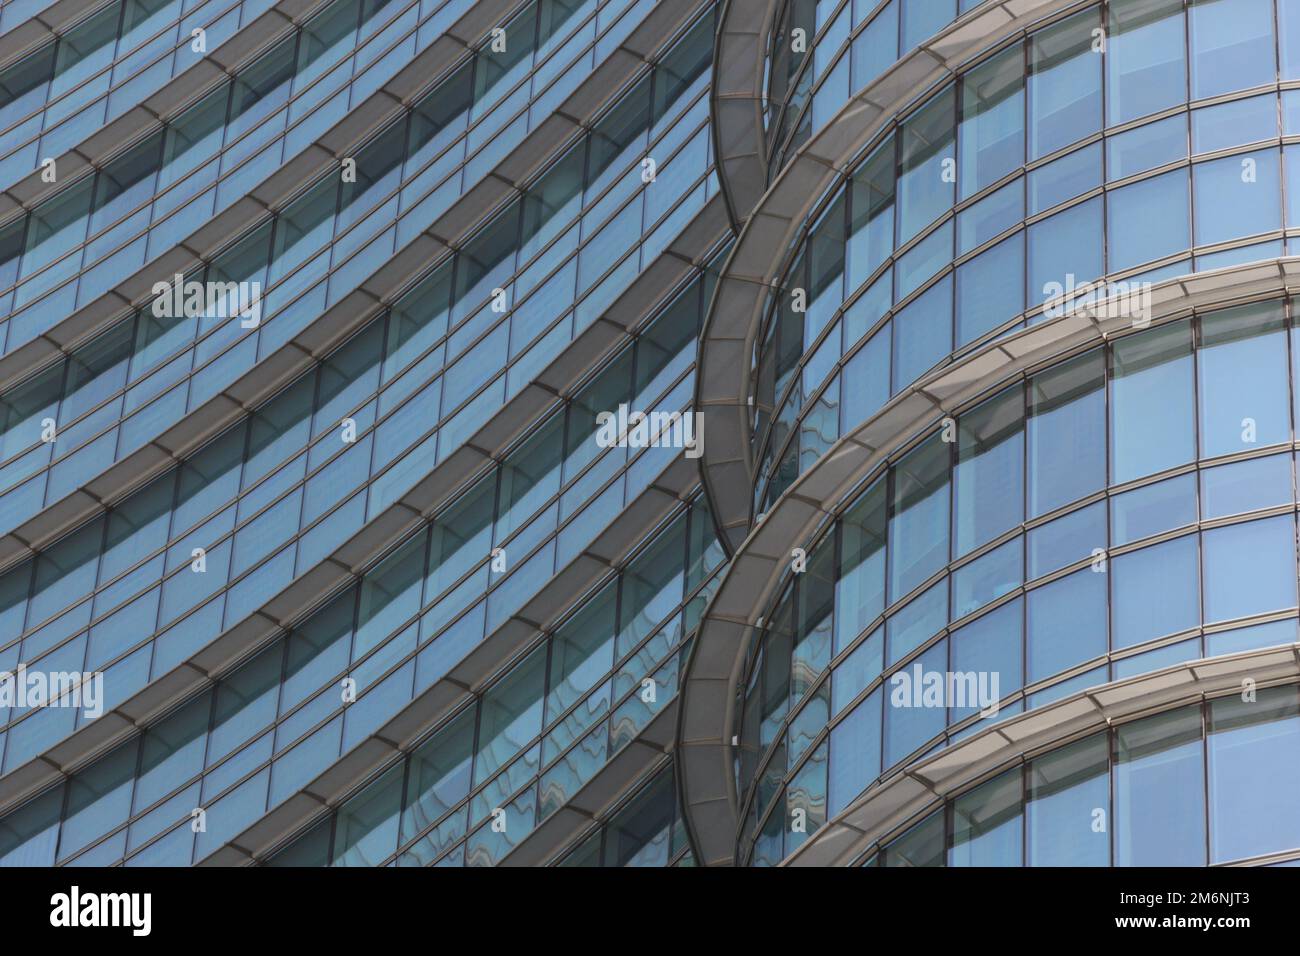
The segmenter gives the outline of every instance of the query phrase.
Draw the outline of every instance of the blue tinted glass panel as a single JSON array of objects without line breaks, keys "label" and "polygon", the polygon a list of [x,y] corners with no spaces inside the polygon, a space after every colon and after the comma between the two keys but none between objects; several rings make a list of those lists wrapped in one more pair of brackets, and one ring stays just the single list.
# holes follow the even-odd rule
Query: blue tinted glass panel
[{"label": "blue tinted glass panel", "polygon": [[1190,328],[1183,322],[1120,339],[1114,345],[1110,408],[1112,481],[1116,483],[1127,481],[1187,462],[1194,457],[1193,371]]},{"label": "blue tinted glass panel", "polygon": [[1195,627],[1200,623],[1198,536],[1193,534],[1116,557],[1111,560],[1113,648],[1119,649]]},{"label": "blue tinted glass panel", "polygon": [[1211,863],[1225,862],[1300,847],[1300,814],[1294,813],[1294,802],[1286,796],[1300,786],[1300,704],[1295,687],[1259,690],[1257,700],[1243,702],[1238,695],[1218,699],[1211,704],[1207,736]]},{"label": "blue tinted glass panel", "polygon": [[1087,568],[1030,591],[1027,597],[1027,633],[1028,682],[1033,683],[1105,654],[1107,649],[1106,574]]},{"label": "blue tinted glass panel", "polygon": [[1274,149],[1257,151],[1243,156],[1234,156],[1195,165],[1193,172],[1197,213],[1195,241],[1198,246],[1205,245],[1276,230],[1281,227],[1281,195],[1278,151]]},{"label": "blue tinted glass panel", "polygon": [[1203,539],[1206,623],[1213,623],[1296,606],[1296,556],[1294,520],[1290,515],[1207,530]]},{"label": "blue tinted glass panel", "polygon": [[1186,170],[1177,170],[1109,192],[1107,197],[1108,229],[1108,272],[1117,272],[1185,250],[1189,247],[1189,217],[1187,175]]},{"label": "blue tinted glass panel", "polygon": [[1114,125],[1145,116],[1185,100],[1187,88],[1184,18],[1181,0],[1115,0],[1109,6],[1109,35],[1106,60],[1107,68],[1107,124]]},{"label": "blue tinted glass panel", "polygon": [[1200,866],[1206,863],[1204,772],[1200,707],[1193,706],[1118,727],[1114,786],[1115,866]]},{"label": "blue tinted glass panel", "polygon": [[1274,9],[1271,0],[1194,0],[1188,12],[1191,43],[1192,96],[1197,99],[1273,82],[1275,75]]}]

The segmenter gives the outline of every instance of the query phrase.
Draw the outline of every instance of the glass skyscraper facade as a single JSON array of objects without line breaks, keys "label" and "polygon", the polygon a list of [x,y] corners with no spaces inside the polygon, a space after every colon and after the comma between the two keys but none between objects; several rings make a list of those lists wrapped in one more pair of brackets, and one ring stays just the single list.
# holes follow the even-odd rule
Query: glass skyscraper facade
[{"label": "glass skyscraper facade", "polygon": [[1300,63],[1300,0],[243,0],[10,0],[0,13],[0,864],[47,866],[1206,865],[1300,861],[1300,668],[1297,461],[1300,445]]}]

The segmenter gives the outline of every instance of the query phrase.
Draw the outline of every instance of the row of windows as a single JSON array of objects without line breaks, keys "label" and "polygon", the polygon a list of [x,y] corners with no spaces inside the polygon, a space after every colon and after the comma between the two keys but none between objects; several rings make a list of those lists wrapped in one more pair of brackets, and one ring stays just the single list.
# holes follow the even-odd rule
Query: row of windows
[{"label": "row of windows", "polygon": [[[485,636],[481,604],[415,653],[416,631],[426,635],[448,617],[437,605],[419,614],[425,550],[433,557],[447,541],[446,531],[417,537],[276,644],[130,743],[0,820],[1,857],[6,863],[53,864],[92,847],[80,862],[107,863],[128,854],[139,865],[182,864],[201,859],[301,788],[455,666]],[[428,862],[515,794],[523,781],[545,769],[547,801],[560,799],[602,763],[597,740],[619,748],[675,693],[677,646],[708,596],[698,591],[721,561],[709,514],[698,504],[680,515],[537,649],[527,654],[413,754],[415,795],[402,824],[407,862]],[[341,852],[373,862],[387,830],[373,835],[358,828]],[[340,678],[356,679],[358,699],[345,707],[340,700]],[[194,808],[206,809],[206,830],[195,837],[188,822]],[[366,820],[373,789],[349,804]],[[514,817],[506,834],[513,842],[526,833],[522,817]],[[646,679],[662,691],[653,701],[641,694]],[[398,846],[394,839],[378,856],[391,855]]]},{"label": "row of windows", "polygon": [[[821,386],[842,366],[854,368],[830,384],[827,404],[835,404],[838,390],[856,389],[849,424],[857,424],[950,353],[1022,324],[1020,317],[1062,289],[1160,262],[1158,268],[1129,278],[1146,281],[1283,254],[1282,229],[1300,225],[1300,146],[1256,146],[1300,130],[1300,90],[1253,95],[1167,115],[1145,126],[1128,128],[1036,166],[1037,158],[1101,127],[1104,77],[1123,70],[1124,33],[1111,35],[1102,54],[1092,51],[1099,13],[1090,9],[1040,31],[977,67],[935,96],[885,139],[831,198],[792,260],[756,353],[756,460],[761,463],[754,507],[762,512],[840,431],[824,408],[810,409]],[[1270,52],[1263,73],[1239,70],[1217,82],[1191,70],[1191,97],[1276,82],[1277,68]],[[1184,12],[1161,3],[1154,23],[1182,35]],[[1163,98],[1144,105],[1137,115],[1171,106]],[[1216,0],[1187,12],[1221,11]],[[1180,90],[1190,81],[1179,59]],[[1263,46],[1274,49],[1270,25]],[[1111,9],[1109,27],[1123,23]]]},{"label": "row of windows", "polygon": [[[1124,123],[1177,103],[1188,89],[1190,61],[1190,98],[1195,100],[1272,81],[1278,67],[1283,80],[1300,79],[1300,8],[1291,0],[1275,0],[1264,0],[1107,0],[1100,8],[1111,64],[1106,72],[1105,125]],[[960,12],[953,9],[954,0],[904,0],[901,15],[884,4],[844,1],[832,24],[822,30],[814,50],[812,71],[805,71],[794,89],[777,134],[769,137],[774,149],[769,166],[773,178],[801,145],[820,129],[846,104],[905,53],[978,4],[962,0]],[[1085,134],[1100,127],[1102,102],[1089,95],[1099,89],[1084,72],[1075,74],[1082,88],[1051,82],[1031,91],[1041,106],[1032,134],[1031,158],[1043,157],[1071,140],[1064,116],[1053,122],[1048,115],[1056,108],[1078,102],[1080,113],[1074,120]],[[1030,70],[1050,73],[1068,53],[1049,29],[1040,31]],[[818,28],[830,15],[834,2],[818,4]],[[892,40],[896,29],[903,34],[896,51]]]},{"label": "row of windows", "polygon": [[[391,308],[391,316],[403,329],[382,376],[387,383],[423,350],[432,350],[421,373],[426,381],[445,369],[443,394],[434,419],[455,417],[437,451],[439,461],[561,351],[650,262],[704,203],[714,181],[708,170],[707,102],[701,97],[708,51],[706,18],[587,135],[465,245]],[[90,476],[138,449],[316,317],[340,281],[358,282],[364,275],[350,264],[307,290],[275,324],[244,334],[235,322],[198,318],[158,318],[148,308],[4,396],[1,483],[8,527],[80,486]],[[292,250],[276,262],[277,273],[287,270],[286,291],[296,294],[317,270],[311,265],[290,269],[302,258]],[[252,278],[263,277],[273,231],[264,227],[239,252],[258,264]],[[650,141],[664,161],[653,183],[643,183],[639,157]],[[246,273],[233,253],[220,259],[207,274],[220,278]],[[311,223],[289,209],[283,218],[283,231],[308,236]],[[43,420],[53,417],[59,424],[56,442],[42,442]],[[372,247],[352,261],[370,269],[383,265]],[[652,223],[655,231],[643,238],[640,223]],[[207,362],[198,372],[191,371],[191,362]],[[318,261],[329,265],[329,246]]]},{"label": "row of windows", "polygon": [[[1293,796],[1300,783],[1300,702],[1295,685],[1230,696],[1129,722],[1032,759],[951,800],[868,858],[867,866],[1194,866],[1241,861],[1300,849],[1300,819]],[[813,807],[823,795],[812,780],[799,800]]]},{"label": "row of windows", "polygon": [[[0,238],[0,282],[14,287],[0,296],[0,311],[12,311],[5,346],[6,353],[31,340],[168,250],[192,231],[194,220],[207,221],[236,202],[280,164],[314,142],[405,65],[437,36],[414,23],[415,5],[355,53],[347,43],[335,43],[328,52],[347,58],[333,68],[328,57],[305,58],[302,32],[284,40],[181,115],[124,153],[102,172],[73,184],[4,227]],[[521,106],[527,111],[531,63],[582,23],[571,0],[534,0],[505,26],[506,53],[492,50],[491,40],[412,107],[404,117],[355,152],[355,182],[333,170],[285,210],[265,286],[290,274],[276,264],[303,266],[317,247],[301,243],[338,235],[342,253],[353,251],[340,234],[371,216],[364,228],[354,229],[349,242],[367,239],[378,223],[391,224],[397,209],[374,210],[399,181],[408,184],[400,196],[403,213],[434,187],[462,194],[474,181],[443,183],[450,170],[461,171],[468,150],[493,137]],[[474,168],[480,177],[527,131],[520,129],[478,156]],[[578,33],[554,57],[567,66],[576,50],[590,51],[594,38]],[[542,8],[553,15],[543,18],[553,33],[536,36]],[[523,82],[515,96],[484,117],[515,84]],[[254,254],[236,241],[232,253],[238,262]],[[574,86],[591,67],[586,63],[567,77]],[[349,30],[356,11],[339,0]],[[593,26],[597,0],[587,0]]]},{"label": "row of windows", "polygon": [[[181,663],[310,569],[433,469],[421,394],[371,429],[378,400],[370,397],[385,356],[384,323],[376,322],[315,376],[287,390],[252,419],[227,433],[183,467],[163,477],[72,536],[0,578],[0,617],[6,633],[26,635],[3,648],[4,660],[57,671],[103,671],[112,706]],[[443,614],[459,610],[466,599],[487,593],[487,626],[494,628],[515,611],[556,568],[564,567],[663,469],[673,450],[598,447],[598,412],[635,400],[660,411],[680,411],[691,397],[693,346],[708,284],[698,277],[576,397],[533,429],[528,438],[434,521],[448,542],[438,558],[437,592],[451,588]],[[11,770],[72,731],[79,712],[71,708],[13,709],[4,722],[10,725],[3,766]],[[357,441],[341,442],[338,413],[357,406]],[[298,451],[313,429],[322,436],[311,450]],[[493,548],[503,549],[505,567],[492,567]],[[390,323],[388,342],[399,333],[419,330]],[[204,549],[201,574],[195,572],[195,547]],[[392,458],[406,444],[412,449],[397,465]],[[323,403],[312,413],[312,396]]]},{"label": "row of windows", "polygon": [[[228,0],[202,0],[183,5],[182,0],[113,0],[35,51],[0,70],[0,108],[6,117],[0,125],[0,188],[8,188],[32,172],[44,158],[61,155],[150,96],[273,6],[272,0],[255,0],[247,3]],[[191,30],[204,30],[204,53],[193,50]]]},{"label": "row of windows", "polygon": [[[907,452],[851,502],[775,605],[745,685],[740,791],[758,790],[746,822],[747,833],[829,722],[834,811],[877,777],[955,724],[967,722],[980,707],[897,709],[886,706],[891,675],[913,669],[997,674],[1000,699],[1036,706],[1093,684],[1200,656],[1295,640],[1297,595],[1292,384],[1299,372],[1300,333],[1286,326],[1282,303],[1268,302],[1208,314],[1138,332],[1051,368],[981,403]],[[1200,629],[1220,630],[1245,621],[1245,629],[1201,636]],[[870,689],[872,694],[849,714],[845,709]],[[1250,627],[1268,617],[1293,619]],[[1276,515],[1242,522],[1245,514]]]},{"label": "row of windows", "polygon": [[559,861],[558,865],[568,867],[656,867],[694,865],[677,796],[674,764],[669,763],[658,771],[593,831]]},{"label": "row of windows", "polygon": [[[398,764],[375,776],[337,809],[271,858],[272,865],[495,865],[590,780],[676,694],[683,635],[692,630],[710,590],[683,592],[678,576],[702,558],[710,573],[722,559],[711,527],[692,530],[689,538],[708,540],[707,551],[694,557],[683,550],[685,521],[678,519],[670,531],[639,559],[642,565],[657,564],[658,569],[631,567],[629,572],[659,595],[638,614],[653,621],[663,608],[681,600],[631,668],[609,670],[612,662],[625,656],[621,633],[615,625],[613,582],[596,593],[558,630],[549,644],[529,653],[490,689],[479,703],[477,735],[473,707],[466,709]],[[491,746],[519,755],[493,786],[471,797],[467,822],[464,800],[484,780],[482,765]],[[597,691],[547,736],[540,733],[576,694],[598,686]],[[706,510],[691,513],[691,523],[712,521]],[[646,684],[646,660],[662,661]],[[555,752],[572,745],[565,758],[556,762]],[[491,773],[505,761],[486,759]]]},{"label": "row of windows", "polygon": [[[779,27],[773,34],[768,64],[765,122],[768,129],[768,180],[774,180],[789,157],[831,118],[844,102],[834,102],[837,94],[847,100],[843,86],[855,92],[864,89],[904,55],[941,31],[960,15],[978,6],[980,0],[795,0],[787,0],[778,18]],[[820,94],[811,110],[805,108],[815,87]],[[823,85],[833,62],[836,76]],[[848,46],[852,35],[852,51],[839,56]],[[797,43],[795,30],[804,31]]]}]

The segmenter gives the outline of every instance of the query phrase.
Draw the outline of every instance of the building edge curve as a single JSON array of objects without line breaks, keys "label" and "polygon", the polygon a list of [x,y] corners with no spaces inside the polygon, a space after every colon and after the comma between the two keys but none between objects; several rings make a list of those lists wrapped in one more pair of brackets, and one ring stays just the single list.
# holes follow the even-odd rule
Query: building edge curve
[{"label": "building edge curve", "polygon": [[[935,370],[905,389],[873,417],[844,436],[784,493],[773,508],[752,528],[736,550],[727,573],[703,615],[682,682],[677,738],[678,784],[684,819],[701,865],[733,865],[739,801],[733,767],[736,692],[750,643],[762,628],[763,616],[782,582],[792,548],[808,546],[865,479],[932,426],[1008,384],[1135,329],[1134,321],[1110,298],[1100,299],[987,345],[951,365]],[[1149,318],[1140,328],[1155,327],[1202,311],[1238,305],[1300,291],[1300,258],[1286,257],[1170,279],[1152,288]]]}]

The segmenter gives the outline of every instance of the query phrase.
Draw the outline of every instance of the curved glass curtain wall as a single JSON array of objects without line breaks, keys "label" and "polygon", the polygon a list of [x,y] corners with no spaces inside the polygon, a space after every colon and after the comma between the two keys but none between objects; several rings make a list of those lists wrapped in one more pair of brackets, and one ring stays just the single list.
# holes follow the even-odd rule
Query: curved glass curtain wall
[{"label": "curved glass curtain wall", "polygon": [[[411,313],[397,312],[368,326],[319,368],[185,462],[46,551],[0,576],[0,632],[14,636],[0,647],[0,661],[59,671],[103,671],[110,708],[194,654],[319,562],[432,470],[439,431],[429,427],[427,410],[443,383],[427,380],[426,365],[439,354],[419,358],[426,331]],[[508,487],[494,504],[490,479],[443,521],[490,535],[491,544],[461,563],[475,572],[461,600],[492,588],[487,626],[494,627],[516,610],[554,570],[566,566],[615,515],[656,477],[674,454],[672,449],[597,448],[597,412],[626,402],[649,411],[677,412],[689,406],[695,338],[708,284],[702,275],[687,285],[609,370],[588,384],[573,402],[538,425],[522,448],[507,458]],[[87,721],[72,707],[4,710],[4,772],[18,767]],[[505,574],[486,569],[493,546],[512,554]],[[376,389],[385,369],[406,369],[387,389]],[[203,548],[203,577],[193,572],[194,548]],[[355,441],[342,440],[349,421],[356,429]]]},{"label": "curved glass curtain wall", "polygon": [[[1286,2],[1277,9],[1282,41],[1275,39],[1273,0],[1215,0],[1192,4],[1125,1],[1081,12],[1049,25],[991,57],[934,95],[891,129],[826,201],[793,254],[756,352],[755,512],[761,512],[840,436],[938,363],[1038,318],[1054,282],[1064,289],[1105,276],[1142,282],[1284,254],[1283,237],[1300,224],[1300,90],[1278,89],[1278,48],[1283,87],[1300,77],[1300,7]],[[1093,31],[1105,26],[1104,52],[1094,52]],[[796,312],[795,288],[806,292],[806,310]]]},{"label": "curved glass curtain wall", "polygon": [[590,868],[692,866],[694,862],[677,798],[674,764],[669,763],[638,788],[636,792],[575,847],[556,862],[557,866]]},{"label": "curved glass curtain wall", "polygon": [[[1277,300],[1152,327],[1072,358],[998,392],[896,456],[848,502],[775,603],[752,654],[742,693],[738,791],[744,793],[740,857],[771,864],[789,855],[807,835],[789,831],[785,809],[806,811],[809,834],[891,768],[1004,717],[1086,688],[1191,659],[1296,641],[1297,576],[1293,409],[1300,335]],[[914,677],[932,672],[984,675],[986,691],[996,678],[1000,713],[982,719],[977,706],[912,706],[894,676]]]},{"label": "curved glass curtain wall", "polygon": [[[699,21],[539,178],[395,306],[426,324],[424,346],[446,347],[425,373],[445,369],[445,380],[455,383],[432,413],[448,424],[436,453],[439,461],[563,349],[679,233],[717,188],[708,142],[706,84],[712,14]],[[250,332],[233,320],[154,317],[147,308],[4,395],[0,456],[0,531],[7,531],[149,441],[275,349],[387,260],[395,229],[402,245],[410,239],[410,218],[380,228],[378,240],[362,246],[353,230],[334,244],[354,257],[312,286],[313,277],[329,267],[330,245],[313,261],[300,247],[328,237],[335,218],[351,226],[353,196],[387,192],[399,166],[400,124],[372,150],[375,167],[392,166],[392,174],[382,179],[359,178],[355,192],[328,181],[217,261],[204,274],[212,280],[284,278],[264,303],[264,312],[281,313]],[[363,220],[390,224],[395,192]],[[660,160],[654,183],[641,182],[641,159],[648,152]],[[423,112],[414,112],[408,144],[418,161]],[[60,424],[56,446],[41,440],[41,421],[51,416]],[[442,187],[429,198],[451,203],[459,193]],[[506,290],[507,311],[495,311],[495,288]],[[358,161],[358,170],[367,170],[368,153]],[[336,197],[344,212],[333,214]],[[459,186],[455,172],[446,185]]]},{"label": "curved glass curtain wall", "polygon": [[[784,0],[767,58],[765,123],[768,130],[768,177],[774,180],[791,156],[838,112],[853,92],[865,89],[903,56],[944,29],[960,15],[979,5],[979,0]],[[802,49],[797,51],[795,30],[802,30]]]},{"label": "curved glass curtain wall", "polygon": [[[350,50],[357,0],[342,1],[312,21],[325,37],[344,36],[328,46],[314,34],[303,44],[301,31],[281,42],[232,79],[115,159],[111,167],[79,180],[0,228],[0,313],[7,314],[5,353],[35,338],[190,235],[194,221],[206,221],[247,194],[272,169],[309,146],[438,36],[415,25],[416,4],[332,70],[330,59]],[[344,183],[336,171],[318,178],[294,204],[227,243],[235,251],[291,213],[310,221],[298,225],[307,236],[278,230],[279,254],[309,257],[320,247],[302,248],[303,239],[319,244],[322,231],[353,229],[350,243],[376,242],[375,223],[401,219],[382,251],[386,259],[493,166],[538,121],[589,74],[597,45],[607,53],[640,21],[626,0],[607,0],[629,11],[608,36],[594,38],[596,0],[533,0],[505,23],[506,53],[492,52],[489,38],[397,121],[356,150],[357,183]],[[370,203],[397,203],[375,221]],[[530,110],[530,99],[546,93],[542,112]],[[284,277],[273,269],[262,277],[264,287]],[[555,58],[542,69],[533,61],[547,54]],[[585,20],[572,18],[580,3],[587,7]],[[405,190],[393,197],[396,173]],[[561,80],[552,75],[556,66],[568,67]],[[328,260],[316,261],[316,274],[328,269]]]},{"label": "curved glass curtain wall", "polygon": [[1259,690],[1254,701],[1229,696],[1131,721],[1036,757],[952,799],[872,854],[864,865],[893,866],[1197,866],[1250,862],[1260,865],[1297,865],[1300,859],[1300,817],[1294,811],[1292,795],[1300,784],[1300,698],[1295,684]]},{"label": "curved glass curtain wall", "polygon": [[[408,545],[383,562],[360,592],[353,588],[263,653],[132,741],[0,821],[5,862],[106,864],[126,855],[130,865],[182,865],[198,861],[308,783],[456,663],[472,645],[481,621],[463,620],[417,657],[409,653],[418,616],[386,639],[395,645],[346,669],[348,647],[398,623],[418,595],[424,567]],[[654,540],[570,619],[533,647],[406,758],[413,768],[402,823],[400,865],[461,863],[467,832],[471,863],[495,860],[561,804],[639,731],[675,693],[682,636],[708,597],[701,589],[721,554],[712,538],[711,519],[698,503],[678,514]],[[393,858],[398,846],[396,821],[375,818],[403,777],[400,764],[340,808],[351,834],[334,862],[373,865]],[[342,677],[368,678],[367,692],[350,705],[339,704]],[[207,809],[209,827],[196,841],[188,821],[195,806]],[[505,808],[508,823],[505,835],[490,830],[492,809]],[[653,702],[641,696],[646,679],[658,688]]]},{"label": "curved glass curtain wall", "polygon": [[[549,643],[533,650],[483,694],[476,707],[466,707],[402,760],[366,781],[357,793],[269,859],[271,866],[494,865],[578,791],[676,695],[679,672],[697,619],[711,593],[722,555],[701,497],[688,514],[680,516],[635,559],[624,574],[604,585],[559,627]],[[469,798],[469,839],[459,842],[466,832],[464,796],[473,787],[501,765],[500,751],[520,754],[497,782]],[[655,635],[628,659],[620,622],[634,620]],[[600,684],[597,691],[549,732],[542,731],[576,694]],[[646,679],[654,682],[654,700],[643,699]],[[557,762],[553,755],[565,747],[568,755]],[[636,610],[631,616],[623,605],[631,599]],[[609,671],[612,660],[626,661]]]},{"label": "curved glass curtain wall", "polygon": [[[6,116],[0,124],[0,187],[7,188],[41,167],[40,162],[63,154],[154,93],[273,6],[275,1],[235,2],[228,0],[201,0],[184,10],[182,0],[115,0],[94,11],[61,35],[0,70],[0,108]],[[192,50],[192,29],[203,28],[205,53]]]},{"label": "curved glass curtain wall", "polygon": [[[218,682],[211,721],[207,703],[183,707],[122,750],[142,746],[164,764],[173,757],[182,762],[141,774],[135,800],[128,799],[136,758],[120,756],[93,764],[73,782],[76,830],[59,842],[58,861],[105,837],[92,851],[97,862],[121,857],[127,819],[135,820],[125,852],[134,852],[181,820],[164,845],[140,858],[140,862],[189,862],[189,842],[181,859],[172,855],[190,835],[188,820],[197,793],[211,815],[200,858],[298,790],[447,672],[551,578],[554,567],[571,560],[679,453],[668,450],[598,449],[596,414],[621,402],[648,401],[656,391],[689,402],[694,343],[704,299],[697,279],[651,328],[493,469],[350,587],[258,657]],[[651,626],[682,601],[681,589],[666,604],[660,557],[652,557],[623,599],[616,649],[624,671],[656,671],[675,686],[676,660],[663,664],[667,638],[679,639],[684,630]],[[53,861],[62,785],[0,820],[4,860]],[[688,571],[671,579],[693,593],[720,560],[710,518],[697,501],[687,536]],[[104,685],[112,707],[123,684],[148,664],[150,645],[117,653],[118,665],[105,669]],[[575,741],[612,700],[608,684],[597,688],[563,718]],[[14,766],[15,740],[25,726],[71,708],[44,708],[10,721],[6,767]],[[502,771],[512,792],[522,769],[536,766],[536,754]],[[507,573],[489,570],[492,547],[506,548]],[[345,676],[356,680],[356,701],[344,704],[339,683]],[[182,641],[201,611],[172,629],[171,640]],[[619,704],[620,722],[646,704],[639,698]],[[72,642],[64,656],[75,669],[85,637]],[[557,724],[545,758],[566,732]],[[704,599],[698,597],[689,615],[692,628]],[[157,662],[169,637],[165,631],[155,648]],[[184,786],[176,787],[178,766],[187,767]],[[566,771],[556,770],[551,779],[560,788]],[[575,686],[593,673],[581,667]],[[557,513],[566,522],[556,538]],[[120,642],[122,631],[104,636]]]}]

